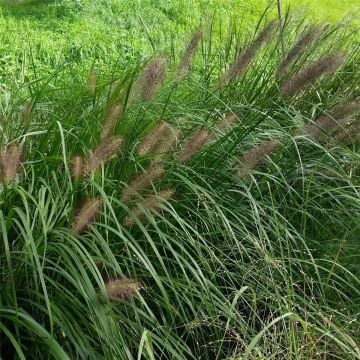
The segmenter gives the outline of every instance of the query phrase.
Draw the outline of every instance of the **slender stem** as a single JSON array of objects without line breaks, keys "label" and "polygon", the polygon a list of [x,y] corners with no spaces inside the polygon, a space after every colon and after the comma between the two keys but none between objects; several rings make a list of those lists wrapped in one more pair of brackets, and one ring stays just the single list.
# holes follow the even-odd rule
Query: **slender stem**
[{"label": "slender stem", "polygon": [[281,4],[281,0],[277,0],[277,6],[279,22],[280,34],[280,38],[282,54],[286,53],[285,52],[283,38],[283,26],[282,13]]}]

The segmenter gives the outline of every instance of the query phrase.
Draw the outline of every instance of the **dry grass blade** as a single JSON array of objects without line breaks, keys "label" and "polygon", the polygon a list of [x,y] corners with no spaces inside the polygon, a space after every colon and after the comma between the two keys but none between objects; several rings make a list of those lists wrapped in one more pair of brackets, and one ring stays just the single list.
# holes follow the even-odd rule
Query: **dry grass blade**
[{"label": "dry grass blade", "polygon": [[338,52],[328,55],[326,55],[321,58],[308,66],[290,79],[281,87],[281,91],[284,96],[291,96],[296,94],[305,89],[315,82],[319,77],[326,74],[328,75],[334,73],[344,62],[345,58],[343,53]]},{"label": "dry grass blade", "polygon": [[187,75],[194,55],[197,49],[198,48],[203,34],[202,29],[198,29],[193,35],[184,52],[180,61],[176,76],[177,81],[180,81],[183,77]]},{"label": "dry grass blade", "polygon": [[237,171],[237,176],[241,178],[247,177],[250,173],[252,169],[253,169],[265,161],[268,156],[278,148],[281,144],[280,140],[275,139],[271,139],[263,142],[247,151],[240,159],[239,164]]},{"label": "dry grass blade", "polygon": [[101,144],[94,149],[89,155],[84,168],[84,174],[88,174],[97,170],[101,165],[103,163],[110,160],[112,158],[117,154],[120,148],[123,140],[119,137],[114,136],[104,140]]},{"label": "dry grass blade", "polygon": [[277,21],[273,21],[268,24],[265,27],[260,33],[240,54],[236,59],[230,66],[228,70],[220,79],[218,83],[218,87],[224,86],[230,81],[243,74],[262,46],[264,44],[271,39],[271,36],[276,28],[277,24]]},{"label": "dry grass blade", "polygon": [[212,135],[209,131],[202,129],[200,129],[197,131],[191,136],[187,139],[177,157],[178,161],[182,163],[189,161],[193,156],[201,150],[203,146],[204,146],[211,140],[212,136]]},{"label": "dry grass blade", "polygon": [[139,281],[135,279],[131,278],[114,278],[108,280],[105,284],[107,297],[111,300],[115,300],[128,299],[137,294],[143,287]]},{"label": "dry grass blade", "polygon": [[122,202],[129,202],[133,196],[137,195],[138,193],[147,188],[157,179],[162,176],[165,172],[164,167],[159,164],[154,164],[142,174],[133,179],[127,186],[123,191],[122,198]]},{"label": "dry grass blade", "polygon": [[87,200],[77,209],[76,214],[77,214],[74,219],[71,225],[71,230],[73,234],[79,234],[83,232],[88,229],[89,225],[93,222],[100,211],[102,202],[100,198],[92,198]]},{"label": "dry grass blade", "polygon": [[1,179],[4,184],[9,184],[15,177],[23,161],[23,150],[21,144],[14,143],[5,147],[4,151],[0,154],[0,175]]},{"label": "dry grass blade", "polygon": [[[143,219],[145,216],[145,211],[149,211],[153,212],[161,208],[162,204],[166,201],[172,198],[176,191],[172,189],[165,189],[161,191],[155,196],[155,195],[147,197],[134,208],[133,209],[134,216],[139,219]],[[133,217],[127,216],[123,222],[125,226],[129,226],[134,225],[135,221]]]},{"label": "dry grass blade", "polygon": [[146,101],[150,101],[153,97],[157,89],[164,79],[166,74],[166,60],[165,56],[161,56],[151,61],[151,62],[145,67],[138,80],[135,86],[135,88],[141,100]]}]

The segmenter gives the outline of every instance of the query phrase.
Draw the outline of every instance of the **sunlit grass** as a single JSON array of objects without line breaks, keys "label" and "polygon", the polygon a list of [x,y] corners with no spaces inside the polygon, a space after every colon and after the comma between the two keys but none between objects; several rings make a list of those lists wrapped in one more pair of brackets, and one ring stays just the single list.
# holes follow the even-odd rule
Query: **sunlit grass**
[{"label": "sunlit grass", "polygon": [[[65,12],[69,33],[56,29],[39,37],[42,47],[27,46],[21,37],[2,33],[4,47],[13,38],[15,43],[5,67],[0,113],[1,174],[0,201],[0,356],[5,359],[195,359],[360,359],[358,319],[360,306],[359,199],[359,127],[338,138],[359,122],[358,107],[346,118],[332,114],[333,106],[359,101],[359,54],[342,28],[329,27],[289,65],[283,79],[277,68],[283,57],[281,39],[287,53],[304,25],[288,20],[281,38],[277,30],[244,56],[250,65],[236,68],[236,58],[253,40],[253,28],[245,33],[232,26],[228,32],[220,32],[218,24],[205,30],[188,73],[179,81],[177,68],[189,24],[184,25],[176,38],[161,43],[161,33],[143,33],[137,44],[115,42],[121,32],[104,35],[104,45],[85,37],[92,25],[90,21],[81,36],[85,48],[73,46],[79,38],[71,38],[71,26],[80,26],[81,8],[74,16]],[[284,96],[283,83],[323,55],[342,49],[347,55],[346,62],[315,81],[315,72],[304,92],[295,88],[293,96]],[[164,168],[155,179],[136,188],[140,195],[125,191],[154,164]],[[326,115],[339,123],[315,136],[311,125]],[[257,147],[270,139],[277,145],[259,155]],[[54,25],[62,22],[61,11],[48,8]],[[5,149],[9,143],[22,144],[23,156]],[[167,57],[165,78],[163,68],[165,61],[151,62],[153,56]],[[134,44],[135,51],[128,53],[122,44]],[[171,142],[167,130],[174,130],[176,142]],[[77,171],[73,167],[74,156],[80,159]],[[66,59],[61,51],[72,48]],[[20,19],[8,19],[8,27]],[[231,63],[237,71],[227,73]],[[228,73],[226,84],[218,82]],[[135,36],[140,36],[140,28],[135,27]],[[145,136],[155,128],[155,136]]]}]

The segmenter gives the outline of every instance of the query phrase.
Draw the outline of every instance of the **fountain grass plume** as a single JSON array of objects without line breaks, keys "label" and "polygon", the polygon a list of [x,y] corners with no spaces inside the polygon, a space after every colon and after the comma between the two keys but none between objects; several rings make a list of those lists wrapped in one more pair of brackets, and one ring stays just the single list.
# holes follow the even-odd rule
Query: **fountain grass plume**
[{"label": "fountain grass plume", "polygon": [[20,168],[22,163],[24,159],[23,149],[20,143],[13,143],[6,146],[0,155],[0,177],[2,182],[6,185],[10,183],[15,177]]},{"label": "fountain grass plume", "polygon": [[165,172],[163,164],[153,164],[141,174],[132,179],[129,183],[124,189],[122,195],[122,202],[129,202],[133,197],[137,195],[142,191],[149,187],[155,180],[164,175]]},{"label": "fountain grass plume", "polygon": [[147,211],[154,212],[160,209],[163,203],[167,201],[173,197],[175,193],[175,189],[164,189],[160,191],[155,195],[153,195],[146,197],[132,209],[134,218],[131,216],[126,216],[123,222],[124,226],[131,226],[135,224],[135,220],[134,217],[142,220],[144,219]]},{"label": "fountain grass plume", "polygon": [[340,128],[350,124],[355,120],[355,116],[360,112],[360,101],[353,101],[353,102],[338,105],[333,108],[326,114],[320,116],[313,122],[304,127],[296,132],[296,135],[304,135],[308,136],[313,139],[319,139],[325,134],[329,135]]},{"label": "fountain grass plume", "polygon": [[118,277],[120,278],[111,278],[106,281],[105,285],[107,298],[110,300],[125,300],[130,298],[137,294],[143,287],[141,283],[137,280],[132,278]]},{"label": "fountain grass plume", "polygon": [[119,136],[113,136],[103,140],[93,151],[90,151],[84,167],[84,175],[89,174],[95,171],[100,167],[102,163],[104,163],[112,158],[118,153],[123,141]]},{"label": "fountain grass plume", "polygon": [[179,81],[186,76],[188,72],[191,65],[191,63],[195,53],[199,46],[203,33],[202,29],[201,28],[196,31],[195,31],[190,40],[182,56],[177,70],[176,77],[177,81]]},{"label": "fountain grass plume", "polygon": [[180,131],[172,127],[167,123],[163,121],[159,121],[150,131],[147,135],[143,138],[138,147],[138,155],[143,156],[150,154],[158,154],[164,153],[171,149],[176,142]]},{"label": "fountain grass plume", "polygon": [[114,135],[116,125],[119,118],[121,116],[122,110],[120,99],[117,98],[111,105],[108,109],[107,112],[104,123],[103,123],[101,131],[101,140],[104,140]]},{"label": "fountain grass plume", "polygon": [[138,95],[141,100],[146,102],[151,100],[154,96],[156,91],[164,79],[166,74],[166,56],[161,55],[150,62],[144,69],[140,75],[135,85],[135,91]]},{"label": "fountain grass plume", "polygon": [[77,155],[73,155],[70,160],[71,164],[71,170],[70,170],[72,178],[76,181],[80,179],[83,174],[84,170],[85,161],[84,157]]},{"label": "fountain grass plume", "polygon": [[280,140],[274,139],[264,141],[254,147],[250,149],[240,158],[239,163],[237,170],[237,176],[241,178],[245,178],[249,175],[252,170],[264,162],[268,156],[276,150],[281,144]]},{"label": "fountain grass plume", "polygon": [[97,198],[92,198],[88,199],[81,205],[77,208],[75,216],[71,224],[71,232],[74,234],[79,234],[87,230],[89,226],[96,218],[101,209],[102,202],[101,199],[96,197]]},{"label": "fountain grass plume", "polygon": [[337,71],[344,62],[345,58],[344,54],[340,52],[336,52],[328,55],[325,55],[318,60],[304,68],[303,70],[296,74],[292,77],[281,87],[281,91],[283,95],[287,97],[295,95],[301,91],[306,89],[312,84],[319,78],[324,75],[328,75],[332,74]]},{"label": "fountain grass plume", "polygon": [[311,26],[307,31],[303,32],[301,36],[300,36],[295,44],[290,50],[281,62],[278,68],[277,73],[278,77],[284,77],[288,72],[289,66],[306,51],[307,48],[318,38],[321,33],[321,28],[318,26]]},{"label": "fountain grass plume", "polygon": [[184,163],[192,159],[192,157],[198,153],[212,138],[212,134],[210,131],[202,129],[198,129],[192,136],[188,137],[182,147],[181,151],[178,153],[177,158],[179,162]]},{"label": "fountain grass plume", "polygon": [[230,66],[227,72],[220,78],[218,82],[217,87],[221,87],[226,85],[232,80],[238,77],[244,73],[263,45],[270,40],[273,33],[277,26],[277,21],[272,21],[265,26],[265,27],[258,35],[239,55],[236,59]]}]

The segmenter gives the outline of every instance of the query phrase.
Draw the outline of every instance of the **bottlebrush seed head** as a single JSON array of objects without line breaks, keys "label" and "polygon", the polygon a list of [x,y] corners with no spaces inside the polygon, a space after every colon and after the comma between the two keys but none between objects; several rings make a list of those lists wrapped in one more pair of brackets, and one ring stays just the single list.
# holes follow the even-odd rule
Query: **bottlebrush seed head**
[{"label": "bottlebrush seed head", "polygon": [[113,300],[129,299],[138,293],[143,287],[141,283],[137,280],[132,278],[113,278],[108,280],[105,284],[106,292],[108,299]]},{"label": "bottlebrush seed head", "polygon": [[281,91],[284,96],[290,96],[295,95],[301,91],[307,88],[323,75],[328,75],[334,73],[343,63],[345,59],[344,54],[339,52],[324,56],[318,60],[311,64],[288,80],[281,88]]},{"label": "bottlebrush seed head", "polygon": [[251,171],[253,169],[265,161],[265,159],[281,145],[280,141],[276,139],[272,139],[270,140],[264,141],[258,145],[254,147],[249,150],[241,157],[237,171],[237,176],[241,178],[247,177]]},{"label": "bottlebrush seed head", "polygon": [[[176,191],[172,189],[164,189],[159,192],[155,195],[149,196],[145,198],[138,204],[133,209],[134,217],[139,219],[144,219],[145,215],[145,211],[149,211],[153,212],[159,209],[164,202],[172,198]],[[123,224],[126,226],[132,226],[135,222],[133,217],[127,216],[124,220]]]},{"label": "bottlebrush seed head", "polygon": [[115,136],[113,136],[103,140],[93,151],[91,151],[87,159],[84,169],[84,174],[88,174],[93,172],[97,170],[101,165],[112,158],[118,153],[120,148],[122,144],[122,138]]},{"label": "bottlebrush seed head", "polygon": [[71,230],[73,234],[79,234],[87,230],[89,226],[96,218],[101,209],[102,202],[100,198],[90,198],[84,202],[81,206],[79,206],[76,212],[76,215],[71,225]]},{"label": "bottlebrush seed head", "polygon": [[23,150],[21,145],[17,143],[13,143],[5,147],[5,148],[0,155],[0,175],[1,179],[4,184],[9,184],[15,177],[23,161]]}]

